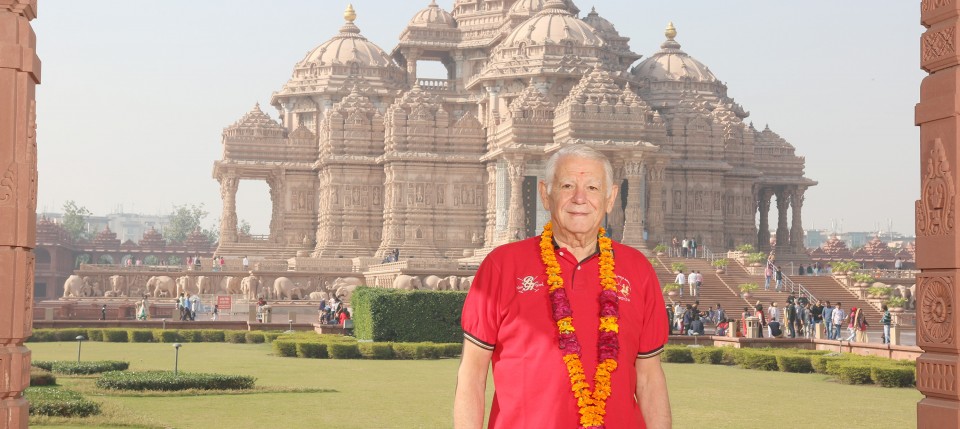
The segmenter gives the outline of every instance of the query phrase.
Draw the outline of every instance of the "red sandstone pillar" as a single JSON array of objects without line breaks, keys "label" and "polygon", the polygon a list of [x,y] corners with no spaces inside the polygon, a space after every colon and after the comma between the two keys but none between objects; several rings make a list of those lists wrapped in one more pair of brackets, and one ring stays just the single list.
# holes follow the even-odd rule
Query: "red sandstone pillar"
[{"label": "red sandstone pillar", "polygon": [[920,102],[916,105],[915,120],[920,129],[921,193],[916,205],[917,265],[922,271],[917,277],[917,345],[926,352],[917,360],[917,387],[925,396],[917,405],[918,428],[960,428],[960,335],[957,311],[960,306],[960,236],[957,232],[957,168],[960,164],[958,149],[960,138],[960,57],[957,40],[960,6],[956,0],[922,0],[921,5],[921,24],[928,29],[921,37],[921,67],[931,74],[923,79],[920,89]]},{"label": "red sandstone pillar", "polygon": [[0,323],[0,428],[26,428],[28,423],[28,404],[21,394],[29,383],[30,352],[22,343],[31,334],[34,257],[32,250],[35,244],[36,217],[37,167],[36,156],[35,85],[39,83],[40,63],[35,51],[36,39],[29,22],[36,17],[37,0],[0,0],[0,220]]}]

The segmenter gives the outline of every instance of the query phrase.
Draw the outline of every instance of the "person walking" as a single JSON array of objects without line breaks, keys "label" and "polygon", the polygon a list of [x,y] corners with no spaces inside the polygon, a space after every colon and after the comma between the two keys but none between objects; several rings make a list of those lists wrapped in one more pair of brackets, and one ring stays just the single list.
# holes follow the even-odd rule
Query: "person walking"
[{"label": "person walking", "polygon": [[891,337],[890,339],[891,327],[892,315],[888,308],[887,304],[883,304],[881,309],[883,312],[880,322],[883,328],[883,333],[881,339],[883,344],[891,344]]},{"label": "person walking", "polygon": [[849,342],[854,342],[856,338],[857,334],[857,321],[859,314],[861,310],[856,307],[851,307],[850,314],[847,318],[847,322],[848,336],[844,339]]},{"label": "person walking", "polygon": [[818,300],[815,305],[811,306],[811,314],[812,334],[815,339],[820,335],[822,324],[824,320],[823,311],[824,313],[824,307],[822,301]]},{"label": "person walking", "polygon": [[679,297],[682,298],[683,296],[683,287],[686,283],[686,277],[683,272],[683,270],[678,270],[677,276],[675,278],[675,283],[676,283],[680,286],[679,289]]},{"label": "person walking", "polygon": [[776,284],[776,289],[777,293],[782,291],[783,279],[783,274],[780,266],[776,266],[775,274]]},{"label": "person walking", "polygon": [[697,270],[696,273],[696,296],[699,297],[703,281],[703,277],[699,270]]},{"label": "person walking", "polygon": [[[768,309],[769,315],[769,322],[779,322],[781,320],[780,315],[780,310],[777,306],[776,302],[771,302]],[[771,330],[769,334],[770,337],[775,337]]]},{"label": "person walking", "polygon": [[106,319],[106,305],[102,305],[101,310],[101,315],[99,320],[105,321]]},{"label": "person walking", "polygon": [[691,271],[691,272],[688,276],[688,280],[689,292],[692,297],[696,297],[698,296],[696,284],[697,282],[697,276],[695,271]]},{"label": "person walking", "polygon": [[764,271],[765,281],[764,290],[768,292],[774,272],[774,271],[771,264],[767,263]]}]

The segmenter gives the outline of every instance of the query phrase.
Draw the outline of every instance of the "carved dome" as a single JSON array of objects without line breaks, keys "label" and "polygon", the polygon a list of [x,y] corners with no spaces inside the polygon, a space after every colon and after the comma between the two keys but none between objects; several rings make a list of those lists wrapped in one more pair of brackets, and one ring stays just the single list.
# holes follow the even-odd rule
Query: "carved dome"
[{"label": "carved dome", "polygon": [[248,136],[254,136],[275,137],[282,138],[285,132],[285,128],[260,109],[259,102],[252,109],[237,121],[233,124],[225,129],[224,135],[233,137]]},{"label": "carved dome", "polygon": [[[513,14],[532,15],[543,10],[547,3],[550,3],[550,0],[518,0],[511,8],[510,12]],[[574,15],[578,14],[580,11],[572,0],[563,0],[565,9]]]},{"label": "carved dome", "polygon": [[517,27],[504,41],[500,46],[513,46],[520,43],[524,43],[540,45],[547,44],[559,44],[567,42],[572,42],[577,45],[594,46],[603,46],[604,42],[588,24],[578,19],[567,10],[567,5],[559,0],[548,0],[541,11],[534,16]]},{"label": "carved dome", "polygon": [[141,246],[150,247],[156,247],[165,245],[165,241],[163,237],[155,228],[151,226],[149,230],[145,231],[139,243]]},{"label": "carved dome", "polygon": [[715,83],[719,81],[707,66],[689,55],[681,49],[681,45],[675,40],[676,30],[671,21],[665,32],[667,40],[661,45],[661,49],[643,61],[634,68],[633,73],[638,79],[649,79],[653,81],[673,81],[689,79],[698,82]]},{"label": "carved dome", "polygon": [[310,51],[297,67],[307,67],[311,65],[326,66],[337,64],[347,64],[356,63],[362,67],[387,67],[391,65],[392,61],[387,53],[378,46],[360,34],[360,29],[351,21],[347,21],[340,29],[339,34]]},{"label": "carved dome", "polygon": [[438,6],[435,0],[431,0],[430,6],[418,12],[409,22],[408,26],[426,27],[456,28],[456,22],[451,14]]},{"label": "carved dome", "polygon": [[603,35],[614,35],[619,36],[619,34],[612,23],[598,14],[595,8],[591,8],[591,12],[582,20]]}]

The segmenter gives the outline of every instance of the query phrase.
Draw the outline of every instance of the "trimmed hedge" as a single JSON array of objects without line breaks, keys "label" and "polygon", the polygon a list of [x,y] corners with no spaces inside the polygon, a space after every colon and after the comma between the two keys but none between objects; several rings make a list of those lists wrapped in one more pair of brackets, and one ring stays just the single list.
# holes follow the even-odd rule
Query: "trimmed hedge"
[{"label": "trimmed hedge", "polygon": [[744,349],[735,357],[736,364],[742,368],[769,371],[778,371],[778,366],[775,354],[768,351]]},{"label": "trimmed hedge", "polygon": [[246,331],[225,331],[225,341],[229,343],[246,343]]},{"label": "trimmed hedge", "polygon": [[463,343],[450,343],[446,344],[440,344],[441,350],[441,357],[447,357],[452,358],[459,357],[462,353],[463,347]]},{"label": "trimmed hedge", "polygon": [[204,342],[204,338],[201,330],[189,329],[182,330],[177,330],[181,338],[182,342]]},{"label": "trimmed hedge", "polygon": [[213,330],[207,329],[205,330],[201,330],[200,332],[203,342],[225,342],[225,330]]},{"label": "trimmed hedge", "polygon": [[293,341],[287,340],[281,340],[277,339],[279,340],[274,341],[272,345],[275,353],[279,356],[284,357],[293,357],[297,356],[297,343]]},{"label": "trimmed hedge", "polygon": [[100,329],[88,329],[87,332],[87,339],[90,341],[103,341],[103,331]]},{"label": "trimmed hedge", "polygon": [[132,329],[128,331],[128,337],[131,343],[132,342],[138,343],[143,342],[153,342],[154,338],[153,331],[151,330],[139,329]]},{"label": "trimmed hedge", "polygon": [[111,361],[87,361],[83,362],[63,361],[55,361],[52,365],[52,372],[60,374],[75,375],[86,375],[102,373],[112,371],[122,371],[129,368],[129,363],[121,361]]},{"label": "trimmed hedge", "polygon": [[250,331],[245,333],[245,343],[251,343],[258,344],[266,342],[264,332],[256,331]]},{"label": "trimmed hedge", "polygon": [[204,373],[187,373],[181,372],[176,375],[168,371],[158,371],[136,372],[115,371],[104,373],[96,382],[96,386],[101,389],[120,390],[126,390],[177,391],[190,389],[207,390],[241,390],[254,388],[255,377]]},{"label": "trimmed hedge", "polygon": [[342,343],[332,343],[327,345],[327,350],[330,358],[335,359],[356,359],[361,357],[361,355],[357,343],[350,344]]},{"label": "trimmed hedge", "polygon": [[898,365],[892,365],[888,367],[875,367],[871,368],[870,375],[871,380],[876,384],[883,387],[912,387],[915,383],[915,371],[911,368],[905,367]]},{"label": "trimmed hedge", "polygon": [[183,342],[181,338],[179,333],[175,330],[168,330],[158,329],[153,331],[153,337],[156,342],[168,343],[172,343]]},{"label": "trimmed hedge", "polygon": [[129,342],[128,333],[126,330],[115,330],[112,329],[108,330],[103,330],[103,342]]},{"label": "trimmed hedge", "polygon": [[363,343],[358,343],[359,352],[362,357],[368,359],[391,359],[395,357],[392,345],[389,343],[376,343],[367,342]]},{"label": "trimmed hedge", "polygon": [[49,371],[39,368],[33,367],[30,371],[30,386],[49,386],[56,385],[57,381],[56,376]]},{"label": "trimmed hedge", "polygon": [[842,384],[867,384],[872,383],[871,374],[871,364],[866,362],[859,360],[841,361],[828,362],[827,367],[827,372],[832,375],[835,375]]},{"label": "trimmed hedge", "polygon": [[34,367],[42,369],[46,371],[52,371],[52,368],[53,364],[57,361],[39,361],[33,360],[35,361],[31,361],[31,366]]},{"label": "trimmed hedge", "polygon": [[840,355],[828,354],[827,355],[817,356],[811,356],[811,365],[815,373],[828,374],[827,366],[830,362],[842,360],[844,359],[839,356]]},{"label": "trimmed hedge", "polygon": [[719,364],[723,356],[723,350],[715,347],[699,347],[690,349],[692,357],[694,362],[700,364]]},{"label": "trimmed hedge", "polygon": [[457,291],[406,291],[394,289],[358,287],[352,296],[351,303],[353,307],[354,333],[357,338],[381,342],[385,341],[398,342],[415,342],[458,343],[462,342],[461,313],[467,292]]},{"label": "trimmed hedge", "polygon": [[810,356],[798,355],[777,355],[775,358],[778,369],[782,372],[805,373],[812,373],[814,370],[811,364],[811,360]]},{"label": "trimmed hedge", "polygon": [[29,415],[34,416],[75,417],[84,417],[101,414],[100,405],[86,399],[79,393],[57,387],[45,386],[43,387],[28,387],[24,393],[29,402]]},{"label": "trimmed hedge", "polygon": [[328,345],[323,343],[303,342],[295,342],[295,356],[302,358],[329,358],[328,349]]},{"label": "trimmed hedge", "polygon": [[664,362],[675,363],[693,363],[694,361],[692,354],[691,349],[686,347],[665,347],[661,356],[661,360]]}]

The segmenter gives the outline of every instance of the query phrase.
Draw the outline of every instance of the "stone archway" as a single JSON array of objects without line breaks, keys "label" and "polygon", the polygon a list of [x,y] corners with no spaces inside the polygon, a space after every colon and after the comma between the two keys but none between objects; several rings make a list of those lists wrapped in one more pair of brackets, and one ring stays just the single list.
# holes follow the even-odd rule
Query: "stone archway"
[{"label": "stone archway", "polygon": [[22,393],[29,383],[30,352],[22,343],[32,332],[32,305],[34,266],[33,248],[36,242],[36,205],[37,183],[36,119],[35,86],[40,82],[40,62],[36,54],[36,39],[30,21],[36,18],[37,0],[0,0],[0,46],[4,47],[0,62],[0,131],[0,198],[0,244],[0,345],[0,428],[26,428],[28,424],[28,404]]}]

